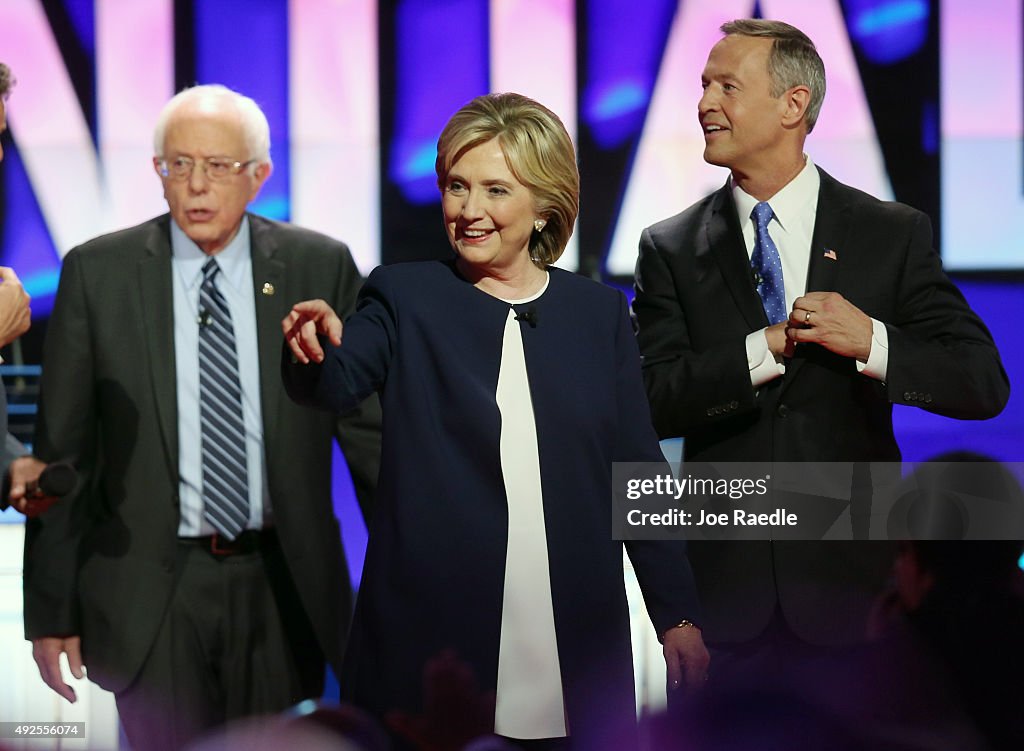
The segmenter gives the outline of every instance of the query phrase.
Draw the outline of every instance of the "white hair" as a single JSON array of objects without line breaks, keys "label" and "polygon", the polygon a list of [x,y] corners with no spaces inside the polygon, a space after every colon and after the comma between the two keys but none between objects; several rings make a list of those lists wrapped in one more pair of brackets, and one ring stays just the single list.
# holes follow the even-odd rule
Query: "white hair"
[{"label": "white hair", "polygon": [[166,128],[174,113],[185,104],[200,102],[214,102],[219,106],[229,105],[234,107],[240,117],[244,136],[249,152],[245,158],[260,163],[270,164],[270,129],[266,116],[254,100],[220,84],[206,84],[184,89],[168,101],[160,113],[155,127],[153,140],[154,154],[158,157],[163,157]]}]

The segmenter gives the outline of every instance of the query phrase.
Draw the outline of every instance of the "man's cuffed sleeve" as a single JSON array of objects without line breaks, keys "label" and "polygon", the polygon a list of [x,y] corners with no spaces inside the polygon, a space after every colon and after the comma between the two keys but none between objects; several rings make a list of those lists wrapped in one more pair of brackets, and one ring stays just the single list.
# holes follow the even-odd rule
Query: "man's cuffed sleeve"
[{"label": "man's cuffed sleeve", "polygon": [[745,345],[751,384],[755,389],[766,383],[779,377],[785,373],[785,366],[776,360],[768,345],[765,328],[746,335]]},{"label": "man's cuffed sleeve", "polygon": [[869,355],[866,363],[856,360],[856,365],[858,372],[881,382],[885,383],[888,364],[888,334],[885,325],[876,319],[872,318],[872,337]]}]

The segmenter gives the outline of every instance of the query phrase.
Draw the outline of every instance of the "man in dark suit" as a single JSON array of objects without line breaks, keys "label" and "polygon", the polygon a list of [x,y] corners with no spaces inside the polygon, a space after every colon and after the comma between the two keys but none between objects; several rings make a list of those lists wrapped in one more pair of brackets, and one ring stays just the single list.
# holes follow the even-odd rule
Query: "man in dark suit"
[{"label": "man in dark suit", "polygon": [[[634,307],[647,391],[660,437],[685,437],[685,459],[698,461],[883,462],[900,460],[891,420],[892,404],[906,404],[961,419],[986,419],[1001,412],[1010,386],[989,332],[942,270],[926,215],[904,205],[884,202],[841,184],[811,163],[802,150],[825,95],[824,68],[812,42],[799,30],[780,22],[747,20],[727,23],[705,66],[698,115],[705,137],[705,160],[732,172],[725,186],[678,215],[646,229],[640,243]],[[880,589],[892,557],[887,543],[847,542],[692,542],[690,554],[705,612],[705,640],[724,654],[747,654],[790,646],[847,644],[861,638],[872,598]],[[850,490],[853,512],[869,507],[872,481],[867,464],[854,464]],[[853,530],[863,532],[866,518],[853,518]],[[729,664],[716,656],[712,669]]]},{"label": "man in dark suit", "polygon": [[364,502],[376,479],[379,456],[379,417],[359,413],[339,429],[332,417],[291,404],[280,384],[281,321],[293,300],[325,295],[350,311],[362,281],[346,247],[327,237],[245,213],[271,171],[268,122],[254,101],[221,86],[198,86],[170,100],[156,125],[154,162],[171,213],[74,248],[66,257],[45,346],[36,450],[42,459],[74,461],[83,477],[83,491],[71,502],[58,504],[27,526],[25,561],[25,624],[42,678],[71,702],[75,693],[62,680],[58,659],[64,651],[76,677],[86,665],[91,679],[114,693],[129,738],[136,748],[177,748],[211,726],[245,715],[277,711],[322,691],[325,660],[338,670],[350,617],[350,586],[330,493],[331,437],[337,432]]}]

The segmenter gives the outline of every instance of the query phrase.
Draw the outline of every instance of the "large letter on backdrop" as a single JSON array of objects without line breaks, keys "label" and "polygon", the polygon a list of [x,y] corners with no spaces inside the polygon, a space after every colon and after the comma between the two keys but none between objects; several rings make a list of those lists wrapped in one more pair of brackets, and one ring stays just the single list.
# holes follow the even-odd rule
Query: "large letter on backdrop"
[{"label": "large letter on backdrop", "polygon": [[348,242],[360,270],[365,274],[380,263],[380,212],[377,11],[377,0],[290,0],[290,59],[291,205],[293,221]]},{"label": "large letter on backdrop", "polygon": [[[490,0],[490,89],[495,92],[514,91],[534,98],[558,114],[575,143],[577,137],[576,44],[575,0]],[[572,270],[578,268],[578,241],[574,234],[557,265]]]},{"label": "large letter on backdrop", "polygon": [[164,210],[159,183],[150,163],[152,127],[161,106],[169,97],[173,88],[172,13],[171,0],[117,0],[96,4],[98,155],[40,0],[6,0],[0,32],[0,49],[19,81],[16,96],[11,98],[9,116],[11,128],[56,249],[62,257],[71,247],[96,235],[136,222]]},{"label": "large letter on backdrop", "polygon": [[95,3],[96,25],[97,108],[99,151],[105,184],[110,201],[104,231],[130,226],[167,210],[160,183],[152,167],[153,146],[152,132],[161,109],[174,92],[173,15],[173,0],[108,0]]}]

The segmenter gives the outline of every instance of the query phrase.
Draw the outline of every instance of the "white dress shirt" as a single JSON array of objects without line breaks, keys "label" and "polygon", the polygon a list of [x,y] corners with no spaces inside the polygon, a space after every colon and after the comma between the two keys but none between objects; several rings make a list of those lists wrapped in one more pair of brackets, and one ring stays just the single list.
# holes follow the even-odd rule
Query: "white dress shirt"
[{"label": "white dress shirt", "polygon": [[[215,530],[203,517],[201,435],[199,369],[199,292],[203,277],[202,268],[209,258],[172,220],[171,228],[176,386],[178,421],[179,479],[180,518],[178,536],[191,537],[213,534]],[[246,528],[259,529],[272,523],[268,492],[266,487],[256,319],[250,243],[249,223],[246,217],[232,242],[215,256],[220,269],[216,282],[230,309],[237,353],[245,430],[250,509],[250,516]]]},{"label": "white dress shirt", "polygon": [[[811,159],[805,156],[805,166],[790,182],[768,200],[775,216],[768,225],[768,233],[778,249],[782,266],[787,310],[792,310],[794,301],[805,294],[811,254],[811,246],[816,216],[820,177]],[[776,358],[769,350],[765,328],[748,334],[745,344],[751,383],[756,388],[785,373],[785,365],[781,358]],[[856,361],[858,372],[884,382],[887,371],[888,351],[887,331],[884,324],[872,318],[872,341],[867,362]],[[759,201],[733,183],[732,190],[748,258],[752,257],[756,239],[756,225],[750,215]]]}]

